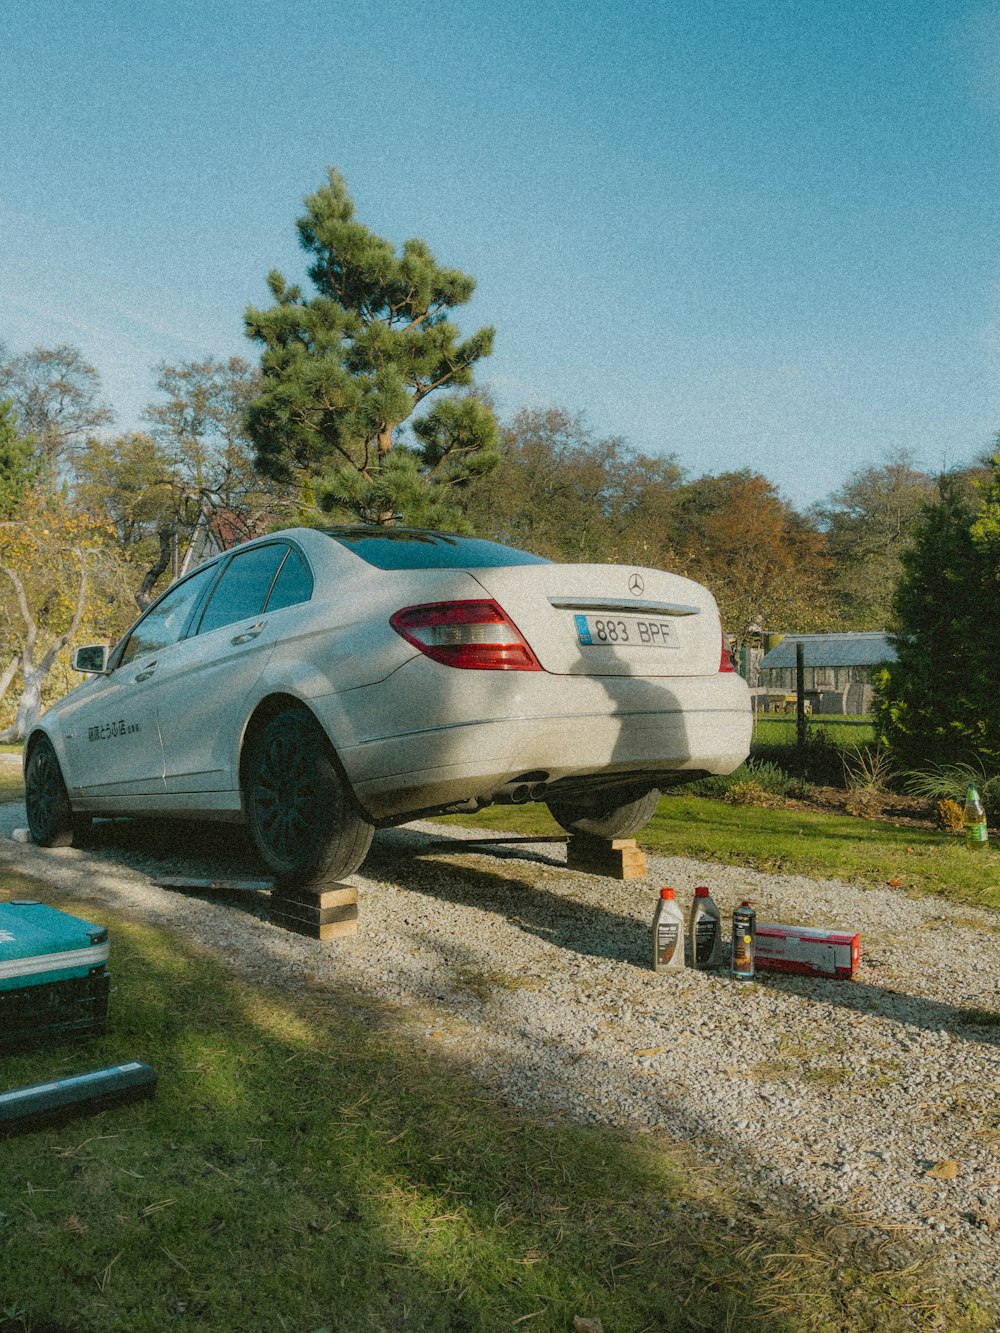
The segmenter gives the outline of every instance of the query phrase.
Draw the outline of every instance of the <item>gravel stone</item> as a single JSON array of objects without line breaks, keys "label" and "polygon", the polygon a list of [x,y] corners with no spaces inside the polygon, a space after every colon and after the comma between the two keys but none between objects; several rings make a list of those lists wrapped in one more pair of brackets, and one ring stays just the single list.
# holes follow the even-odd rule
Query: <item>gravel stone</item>
[{"label": "gravel stone", "polygon": [[[23,805],[0,805],[0,864],[147,921],[169,926],[212,948],[249,979],[309,987],[342,986],[398,1010],[416,1038],[470,1071],[512,1104],[535,1113],[688,1141],[720,1172],[739,1162],[741,1206],[847,1218],[930,1247],[954,1283],[1000,1306],[997,1218],[1000,1164],[1000,916],[900,891],[653,856],[646,879],[619,882],[566,869],[564,848],[551,843],[462,850],[463,829],[419,822],[379,834],[364,868],[350,880],[359,888],[359,932],[355,938],[318,944],[269,924],[266,893],[216,899],[156,888],[156,876],[259,877],[260,869],[240,829],[225,831],[99,821],[84,848],[46,850],[11,840],[25,821]],[[725,971],[657,974],[650,967],[652,913],[662,884],[672,885],[686,910],[698,884],[708,884],[725,920],[744,897],[752,900],[761,919],[855,928],[861,934],[862,963],[853,982],[763,972],[751,983],[735,983]],[[927,1174],[946,1161],[958,1166],[954,1180]]]}]

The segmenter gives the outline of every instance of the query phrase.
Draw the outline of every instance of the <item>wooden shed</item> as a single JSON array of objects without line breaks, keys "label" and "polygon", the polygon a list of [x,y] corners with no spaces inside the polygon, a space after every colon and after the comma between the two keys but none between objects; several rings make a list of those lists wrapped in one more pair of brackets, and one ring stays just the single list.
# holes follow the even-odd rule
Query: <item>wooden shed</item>
[{"label": "wooden shed", "polygon": [[870,711],[873,691],[871,683],[872,673],[880,664],[897,660],[887,632],[846,632],[821,634],[787,634],[762,657],[758,670],[758,700],[761,706],[772,709],[785,707],[789,696],[794,696],[796,688],[796,645],[803,644],[805,697],[813,712],[861,715]]}]

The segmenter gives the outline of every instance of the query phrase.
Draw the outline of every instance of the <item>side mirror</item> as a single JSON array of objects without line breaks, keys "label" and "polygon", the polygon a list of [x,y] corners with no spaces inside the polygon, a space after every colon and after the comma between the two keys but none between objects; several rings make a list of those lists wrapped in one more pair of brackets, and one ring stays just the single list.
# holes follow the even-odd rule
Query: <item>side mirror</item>
[{"label": "side mirror", "polygon": [[73,670],[89,674],[107,674],[107,665],[109,650],[105,645],[91,645],[74,649],[71,655],[70,664]]}]

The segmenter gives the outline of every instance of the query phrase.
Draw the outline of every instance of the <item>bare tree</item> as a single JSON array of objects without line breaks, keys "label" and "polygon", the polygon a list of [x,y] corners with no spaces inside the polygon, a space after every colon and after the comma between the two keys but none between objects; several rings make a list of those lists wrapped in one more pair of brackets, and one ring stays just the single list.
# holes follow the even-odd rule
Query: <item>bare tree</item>
[{"label": "bare tree", "polygon": [[66,343],[52,348],[36,347],[30,352],[6,359],[0,347],[0,395],[11,399],[17,412],[21,430],[34,437],[50,489],[54,490],[74,451],[94,431],[112,421],[113,412],[100,398],[101,386],[98,371],[86,361],[79,349]]}]

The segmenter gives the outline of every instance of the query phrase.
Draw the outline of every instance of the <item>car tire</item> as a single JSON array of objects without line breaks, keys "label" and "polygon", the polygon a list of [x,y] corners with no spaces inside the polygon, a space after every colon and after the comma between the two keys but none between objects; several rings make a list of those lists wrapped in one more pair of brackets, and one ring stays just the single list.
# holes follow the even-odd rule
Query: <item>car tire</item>
[{"label": "car tire", "polygon": [[245,806],[254,846],[273,876],[276,888],[318,887],[341,879],[361,866],[373,838],[373,825],[359,811],[337,769],[324,734],[307,710],[289,707],[270,719],[252,744],[243,779]]},{"label": "car tire", "polygon": [[77,826],[55,750],[50,740],[44,734],[36,740],[31,749],[25,771],[25,800],[28,826],[34,843],[44,847],[62,847],[72,845]]},{"label": "car tire", "polygon": [[627,837],[641,830],[653,816],[661,796],[660,790],[653,789],[634,800],[616,804],[616,794],[612,792],[594,798],[590,801],[549,799],[546,803],[554,819],[569,833],[609,839]]}]

